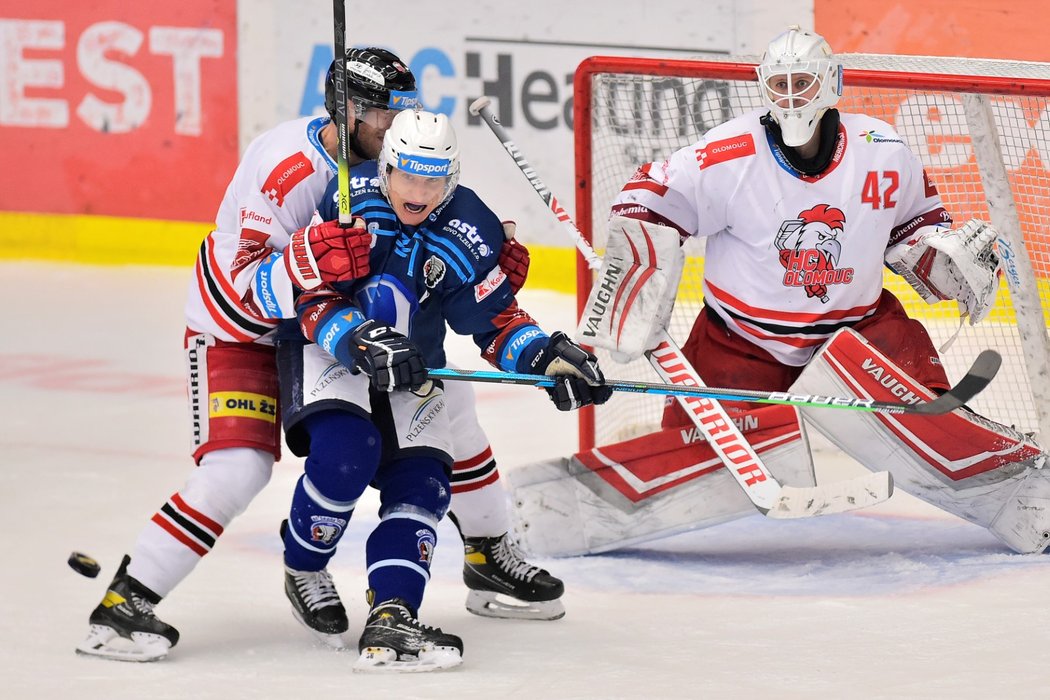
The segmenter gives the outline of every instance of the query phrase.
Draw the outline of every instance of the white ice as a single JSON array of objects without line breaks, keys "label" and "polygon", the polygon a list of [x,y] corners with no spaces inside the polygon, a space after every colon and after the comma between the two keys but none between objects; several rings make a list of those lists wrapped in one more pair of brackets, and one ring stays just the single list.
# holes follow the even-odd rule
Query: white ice
[{"label": "white ice", "polygon": [[[0,263],[0,294],[8,318],[0,338],[0,521],[4,566],[0,593],[0,698],[147,698],[527,698],[1038,698],[1050,696],[1050,613],[1043,599],[1050,576],[1050,557],[1013,555],[980,529],[899,493],[888,503],[862,513],[786,522],[754,517],[607,555],[540,562],[566,581],[566,618],[549,623],[500,621],[475,617],[465,611],[460,548],[453,527],[442,523],[434,573],[420,617],[464,637],[465,663],[447,673],[379,677],[350,673],[355,654],[320,649],[292,617],[282,590],[281,546],[276,533],[302,462],[287,456],[276,468],[272,482],[187,580],[157,609],[161,617],[179,628],[183,638],[165,661],[131,665],[79,657],[73,651],[122,554],[129,551],[141,526],[189,474],[188,422],[182,385],[182,306],[188,271],[165,268],[102,268],[52,264]],[[540,391],[525,387],[479,385],[480,412],[503,470],[575,450],[575,418],[556,412]],[[357,638],[364,616],[363,540],[374,521],[375,498],[361,506],[331,568],[351,614],[351,638]],[[571,326],[574,301],[549,292],[525,292],[522,304],[550,328]],[[818,453],[818,476],[829,480],[856,475],[860,467],[831,452]],[[72,549],[89,553],[104,566],[99,579],[84,579],[65,565]],[[464,366],[481,366],[470,342],[457,341],[451,356]]]}]

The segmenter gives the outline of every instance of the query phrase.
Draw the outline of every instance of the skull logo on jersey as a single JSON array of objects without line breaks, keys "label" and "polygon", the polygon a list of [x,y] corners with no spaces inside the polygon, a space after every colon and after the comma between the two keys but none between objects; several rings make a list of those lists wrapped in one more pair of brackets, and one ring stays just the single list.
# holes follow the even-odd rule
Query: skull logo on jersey
[{"label": "skull logo on jersey", "polygon": [[835,284],[850,284],[854,275],[853,268],[836,268],[841,254],[839,235],[843,230],[846,218],[840,209],[824,204],[820,204],[799,214],[798,218],[784,221],[776,235],[775,244],[779,251],[779,259],[786,271],[782,282],[788,287],[803,287],[808,297],[816,297],[823,303],[829,303],[828,286]]}]

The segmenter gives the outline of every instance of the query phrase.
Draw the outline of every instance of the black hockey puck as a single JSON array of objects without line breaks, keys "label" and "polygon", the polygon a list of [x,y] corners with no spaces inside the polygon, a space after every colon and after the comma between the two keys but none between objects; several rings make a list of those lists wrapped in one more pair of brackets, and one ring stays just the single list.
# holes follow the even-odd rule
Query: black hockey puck
[{"label": "black hockey puck", "polygon": [[93,578],[97,577],[101,570],[101,567],[95,559],[85,554],[73,551],[68,559],[68,563],[71,568],[85,577]]}]

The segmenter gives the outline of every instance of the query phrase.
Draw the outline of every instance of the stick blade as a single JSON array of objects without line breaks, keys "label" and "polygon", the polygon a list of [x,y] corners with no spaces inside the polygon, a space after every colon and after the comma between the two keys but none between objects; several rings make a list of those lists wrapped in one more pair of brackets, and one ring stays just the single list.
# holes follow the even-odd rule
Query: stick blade
[{"label": "stick blade", "polygon": [[996,351],[988,349],[981,352],[965,375],[954,387],[931,402],[914,406],[914,413],[931,415],[938,415],[950,412],[965,405],[988,386],[999,370],[1002,363],[1001,355]]},{"label": "stick blade", "polygon": [[882,471],[851,479],[810,487],[782,487],[781,494],[774,506],[766,513],[767,517],[778,519],[793,519],[848,512],[872,506],[888,500],[893,492],[893,480],[890,472]]}]

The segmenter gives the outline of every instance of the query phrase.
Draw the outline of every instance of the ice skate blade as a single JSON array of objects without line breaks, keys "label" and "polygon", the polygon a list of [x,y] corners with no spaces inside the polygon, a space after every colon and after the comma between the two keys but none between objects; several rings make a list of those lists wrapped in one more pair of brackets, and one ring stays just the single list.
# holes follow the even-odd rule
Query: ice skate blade
[{"label": "ice skate blade", "polygon": [[319,631],[315,629],[306,623],[295,608],[293,606],[292,613],[296,620],[318,640],[326,647],[337,650],[344,650],[351,646],[344,638],[342,634],[330,634]]},{"label": "ice skate blade", "polygon": [[466,609],[470,612],[480,616],[501,619],[512,619],[546,621],[556,620],[565,616],[565,609],[559,598],[551,601],[534,602],[524,601],[490,591],[470,590],[466,602]]},{"label": "ice skate blade", "polygon": [[126,662],[150,662],[163,659],[171,648],[169,641],[162,636],[140,632],[133,632],[130,639],[119,635],[113,628],[103,625],[91,624],[87,638],[76,647],[76,654]]},{"label": "ice skate blade", "polygon": [[462,657],[458,649],[451,647],[438,647],[420,652],[418,658],[409,657],[398,659],[396,650],[385,647],[366,647],[352,668],[354,672],[369,673],[418,673],[451,669],[462,664]]}]

